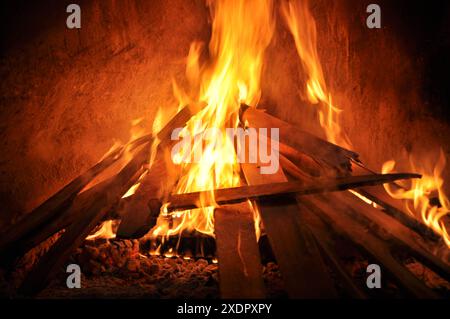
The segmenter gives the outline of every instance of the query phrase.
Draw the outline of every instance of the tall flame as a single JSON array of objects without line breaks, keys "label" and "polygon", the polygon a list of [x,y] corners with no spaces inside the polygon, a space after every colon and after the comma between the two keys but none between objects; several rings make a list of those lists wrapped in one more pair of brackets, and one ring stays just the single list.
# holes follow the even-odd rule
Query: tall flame
[{"label": "tall flame", "polygon": [[342,131],[339,121],[339,116],[342,111],[334,103],[331,95],[328,91],[322,67],[317,49],[317,30],[315,21],[309,9],[309,1],[304,0],[300,1],[291,1],[283,2],[281,8],[281,12],[294,39],[297,51],[308,77],[306,85],[306,91],[309,102],[319,107],[318,111],[320,124],[324,131],[328,140],[329,141],[340,146],[350,148],[351,144],[349,140]]},{"label": "tall flame", "polygon": [[[226,135],[209,137],[204,134],[207,129],[217,129],[236,128],[239,124],[239,111],[241,103],[256,105],[260,97],[260,79],[262,71],[264,52],[271,40],[274,29],[272,0],[208,0],[212,22],[212,34],[209,46],[210,61],[201,65],[203,45],[197,42],[193,43],[188,56],[186,73],[190,86],[190,93],[182,93],[178,85],[174,85],[176,95],[184,101],[204,101],[208,105],[189,121],[179,135],[196,137],[191,148],[182,148],[176,156],[182,167],[181,177],[176,187],[176,193],[183,193],[199,191],[210,191],[206,198],[201,198],[200,209],[187,211],[179,214],[170,228],[163,213],[153,234],[175,235],[184,230],[194,230],[213,236],[213,208],[205,207],[204,203],[214,201],[214,189],[240,186],[240,170],[233,142]],[[184,163],[181,159],[199,159],[194,163]]]}]

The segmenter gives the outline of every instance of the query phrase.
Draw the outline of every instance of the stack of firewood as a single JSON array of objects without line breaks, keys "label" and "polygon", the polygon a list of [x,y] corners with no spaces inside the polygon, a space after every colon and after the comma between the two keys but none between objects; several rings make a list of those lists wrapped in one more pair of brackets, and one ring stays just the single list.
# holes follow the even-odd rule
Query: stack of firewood
[{"label": "stack of firewood", "polygon": [[[414,174],[377,175],[363,169],[357,154],[307,133],[260,110],[243,106],[240,115],[242,122],[253,128],[280,128],[280,157],[281,169],[274,175],[261,175],[257,164],[240,164],[247,185],[239,188],[216,190],[216,201],[220,205],[215,212],[215,232],[219,270],[221,296],[228,298],[250,298],[265,297],[263,285],[261,260],[254,228],[253,213],[247,203],[250,199],[257,208],[284,281],[288,296],[294,298],[332,298],[336,296],[334,279],[330,277],[327,267],[332,267],[340,282],[353,297],[365,298],[364,287],[353,282],[342,265],[339,252],[332,239],[332,233],[345,237],[383,266],[404,290],[416,297],[438,297],[438,295],[412,274],[393,257],[395,249],[404,249],[441,277],[450,280],[449,264],[433,255],[430,249],[439,244],[439,238],[421,223],[395,208],[390,199],[380,199],[380,185],[402,179],[421,178]],[[177,180],[169,177],[181,174],[175,166],[168,170],[162,153],[171,146],[170,136],[173,130],[183,126],[194,115],[202,109],[202,104],[186,106],[157,134],[142,137],[114,151],[93,167],[73,181],[6,231],[0,241],[0,259],[5,268],[13,268],[18,258],[55,234],[64,230],[59,238],[32,268],[23,281],[19,290],[19,294],[32,295],[42,290],[76,249],[82,245],[86,237],[105,219],[116,218],[121,220],[117,236],[131,239],[143,237],[154,225],[164,202],[170,202],[169,211],[196,208],[201,193],[185,194],[170,194],[169,199],[157,197],[159,186],[169,188]],[[132,154],[132,159],[120,167],[119,172],[112,176],[101,174],[108,168],[123,160],[125,153]],[[347,190],[355,190],[379,204],[383,209],[378,209],[366,204]],[[98,264],[108,267],[109,260],[120,265],[127,261],[112,256],[98,259]],[[150,152],[154,141],[159,141],[155,163],[149,166]],[[121,198],[139,179],[141,186],[132,197]]]}]

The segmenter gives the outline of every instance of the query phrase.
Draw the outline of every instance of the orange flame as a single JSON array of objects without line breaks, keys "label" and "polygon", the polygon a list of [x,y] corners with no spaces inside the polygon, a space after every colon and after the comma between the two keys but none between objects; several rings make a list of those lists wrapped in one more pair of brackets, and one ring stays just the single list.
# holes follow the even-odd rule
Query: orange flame
[{"label": "orange flame", "polygon": [[260,80],[263,63],[264,52],[271,40],[274,28],[272,0],[208,0],[212,22],[212,34],[209,46],[209,55],[211,60],[201,65],[200,58],[204,46],[197,42],[192,44],[187,60],[186,75],[190,85],[190,94],[184,92],[174,83],[174,94],[180,99],[180,104],[198,100],[206,102],[207,106],[187,123],[180,135],[196,137],[190,150],[180,149],[176,159],[200,157],[196,163],[181,163],[182,169],[181,177],[176,187],[176,193],[183,193],[199,191],[210,191],[206,198],[201,198],[199,205],[202,209],[191,210],[170,216],[173,224],[169,226],[167,215],[163,210],[153,234],[177,235],[184,230],[193,230],[213,236],[214,227],[213,218],[214,207],[205,207],[204,203],[214,202],[214,189],[240,186],[240,170],[233,142],[224,133],[221,139],[206,137],[204,131],[210,128],[222,130],[229,128],[236,128],[239,124],[239,110],[241,103],[256,105],[260,97]]},{"label": "orange flame", "polygon": [[306,92],[310,103],[320,106],[318,111],[320,124],[324,131],[328,140],[333,143],[344,147],[351,148],[351,144],[349,140],[342,131],[339,121],[339,115],[342,111],[334,103],[331,95],[328,91],[317,49],[317,30],[315,21],[309,9],[308,1],[294,1],[282,2],[281,11],[286,21],[288,27],[295,41],[298,54],[306,71],[309,78],[306,84]]},{"label": "orange flame", "polygon": [[[450,202],[443,189],[444,181],[442,177],[442,173],[446,165],[446,159],[442,149],[439,158],[435,165],[424,165],[422,160],[422,165],[418,165],[416,161],[410,156],[410,165],[412,170],[423,175],[422,179],[412,180],[410,185],[402,185],[403,187],[394,187],[386,183],[385,188],[388,194],[393,198],[405,200],[405,207],[408,213],[415,217],[420,218],[429,227],[442,236],[446,244],[450,249],[450,238],[444,220],[450,216]],[[393,172],[396,164],[396,161],[388,161],[383,165],[382,172],[387,173]],[[432,205],[431,200],[433,196],[439,198],[440,206]]]},{"label": "orange flame", "polygon": [[99,238],[106,239],[112,239],[116,237],[116,234],[113,228],[115,222],[111,220],[107,221],[104,221],[99,230],[92,234],[87,237],[86,240],[94,240]]}]

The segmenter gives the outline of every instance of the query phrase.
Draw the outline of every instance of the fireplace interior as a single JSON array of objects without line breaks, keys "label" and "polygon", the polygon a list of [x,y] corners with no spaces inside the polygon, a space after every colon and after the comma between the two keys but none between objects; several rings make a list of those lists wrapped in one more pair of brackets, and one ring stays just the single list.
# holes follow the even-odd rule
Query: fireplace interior
[{"label": "fireplace interior", "polygon": [[[450,155],[450,81],[450,3],[443,1],[379,0],[382,28],[370,30],[366,25],[368,1],[350,0],[266,0],[262,1],[214,0],[135,0],[77,1],[81,9],[81,29],[69,29],[66,25],[68,0],[8,1],[1,2],[0,101],[0,208],[0,294],[7,298],[444,298],[450,297],[450,200],[450,169],[445,164]],[[197,166],[171,160],[172,130],[181,127],[198,134],[192,117],[246,129],[280,128],[280,168],[272,175],[260,175],[261,164],[221,165],[228,151],[203,157]],[[222,69],[224,76],[242,72],[231,80],[233,89],[217,88],[221,108],[213,108],[212,84]],[[67,267],[70,263],[81,266],[83,289],[66,289]],[[367,288],[368,265],[380,265],[384,275],[381,289]],[[239,86],[239,99],[233,109],[229,102]],[[232,56],[227,68],[220,52]],[[213,177],[200,184],[205,175]]]}]

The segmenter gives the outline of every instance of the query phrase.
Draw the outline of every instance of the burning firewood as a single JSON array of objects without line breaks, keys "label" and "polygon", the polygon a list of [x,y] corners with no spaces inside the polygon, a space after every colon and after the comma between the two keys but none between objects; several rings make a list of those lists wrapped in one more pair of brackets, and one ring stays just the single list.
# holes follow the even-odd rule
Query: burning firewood
[{"label": "burning firewood", "polygon": [[262,266],[255,233],[255,225],[253,215],[250,206],[245,204],[238,204],[219,208],[215,210],[215,228],[217,251],[217,255],[220,261],[219,267],[220,285],[221,296],[228,299],[237,298],[256,299],[266,297],[262,276]]},{"label": "burning firewood", "polygon": [[390,247],[386,245],[384,240],[371,232],[367,232],[367,226],[357,221],[352,217],[348,215],[348,210],[352,208],[340,201],[338,197],[331,194],[326,196],[320,195],[314,195],[300,200],[312,211],[324,220],[335,232],[344,236],[360,247],[387,269],[393,276],[398,284],[409,292],[414,296],[420,298],[436,298],[439,296],[425,285],[417,278],[412,274],[392,256]]},{"label": "burning firewood", "polygon": [[111,208],[136,181],[142,173],[142,167],[148,156],[149,148],[143,148],[136,156],[133,160],[128,163],[115,177],[111,179],[104,185],[105,190],[97,195],[94,202],[88,204],[83,210],[83,216],[67,228],[61,237],[39,261],[37,265],[31,270],[22,284],[19,290],[19,294],[32,295],[44,288],[52,277],[63,264],[73,250],[78,247],[98,224]]},{"label": "burning firewood", "polygon": [[122,147],[113,152],[97,164],[78,177],[38,207],[26,215],[22,220],[15,224],[5,231],[0,240],[0,253],[11,247],[11,245],[16,244],[21,239],[37,231],[56,216],[64,213],[73,202],[78,193],[96,176],[119,159],[125,149]]},{"label": "burning firewood", "polygon": [[[330,276],[325,267],[323,260],[317,247],[315,238],[307,226],[300,223],[298,206],[294,198],[280,197],[274,200],[263,200],[257,201],[258,213],[264,226],[266,232],[271,246],[283,276],[284,283],[288,294],[290,298],[333,298],[336,294],[335,288]],[[261,174],[255,165],[243,164],[241,166],[248,184],[253,185],[262,184],[268,180],[275,183],[285,182],[287,180],[281,168],[275,175],[265,176]]]},{"label": "burning firewood", "polygon": [[[288,194],[307,195],[351,189],[359,187],[382,184],[404,179],[420,178],[420,175],[412,174],[387,174],[385,175],[377,175],[355,176],[340,178],[329,179],[308,183],[300,181],[244,186],[235,188],[221,189],[216,190],[214,198],[215,203],[201,203],[204,206],[224,205],[251,200],[266,198]],[[208,191],[194,193],[178,194],[172,195],[168,200],[169,205],[165,209],[166,212],[180,211],[198,208],[201,198],[207,195]]]},{"label": "burning firewood", "polygon": [[[76,197],[77,193],[89,183],[95,174],[91,172],[101,173],[99,166],[103,169],[107,167],[106,163],[114,162],[120,152],[111,154],[99,164],[82,176],[91,178],[80,178],[76,180],[37,209],[29,219],[12,227],[9,233],[14,234],[15,229],[24,230],[3,240],[2,253],[10,258],[7,248],[12,244],[21,240],[20,253],[25,252],[32,244],[36,244],[56,232],[74,222],[66,231],[60,239],[42,259],[32,271],[22,286],[22,292],[31,293],[44,287],[51,275],[43,275],[48,267],[59,267],[68,256],[102,219],[109,210],[113,204],[117,202],[142,174],[145,164],[150,158],[151,139],[144,137],[132,143],[133,148],[141,147],[141,149],[127,165],[115,176],[102,183],[96,188],[94,193],[88,191],[88,196],[81,194]],[[169,141],[171,132],[184,123],[203,107],[200,103],[183,108],[156,136],[161,141]],[[30,229],[38,231],[42,220],[47,221],[49,213],[45,208],[55,206],[59,207],[59,215],[52,225],[44,227],[48,231],[35,234],[26,232]],[[67,193],[76,198],[70,209],[62,207],[61,200],[68,197]],[[56,225],[63,227],[56,229]],[[81,219],[75,222],[75,218]]]},{"label": "burning firewood", "polygon": [[351,168],[351,159],[358,161],[359,155],[353,152],[321,139],[311,134],[302,131],[290,124],[274,117],[267,113],[251,107],[244,106],[241,115],[242,120],[247,123],[250,127],[257,128],[279,128],[280,132],[280,142],[315,159],[316,161],[325,163],[339,171],[349,171]]},{"label": "burning firewood", "polygon": [[[340,191],[370,185],[386,183],[401,179],[420,178],[420,175],[410,174],[394,174],[390,175],[374,175],[322,180],[312,183],[305,183],[301,181],[256,185],[224,189],[219,189],[215,191],[214,202],[209,203],[202,203],[202,207],[221,205],[225,205],[259,199],[268,198],[289,194],[306,195],[325,192]],[[148,200],[148,205],[139,206],[142,200],[134,201],[130,203],[131,215],[119,232],[121,238],[138,238],[142,236],[155,226],[156,220],[163,204],[158,198]],[[171,195],[167,201],[169,204],[165,207],[164,212],[168,213],[199,208],[199,204],[202,198],[208,196],[208,191],[200,192]]]}]

